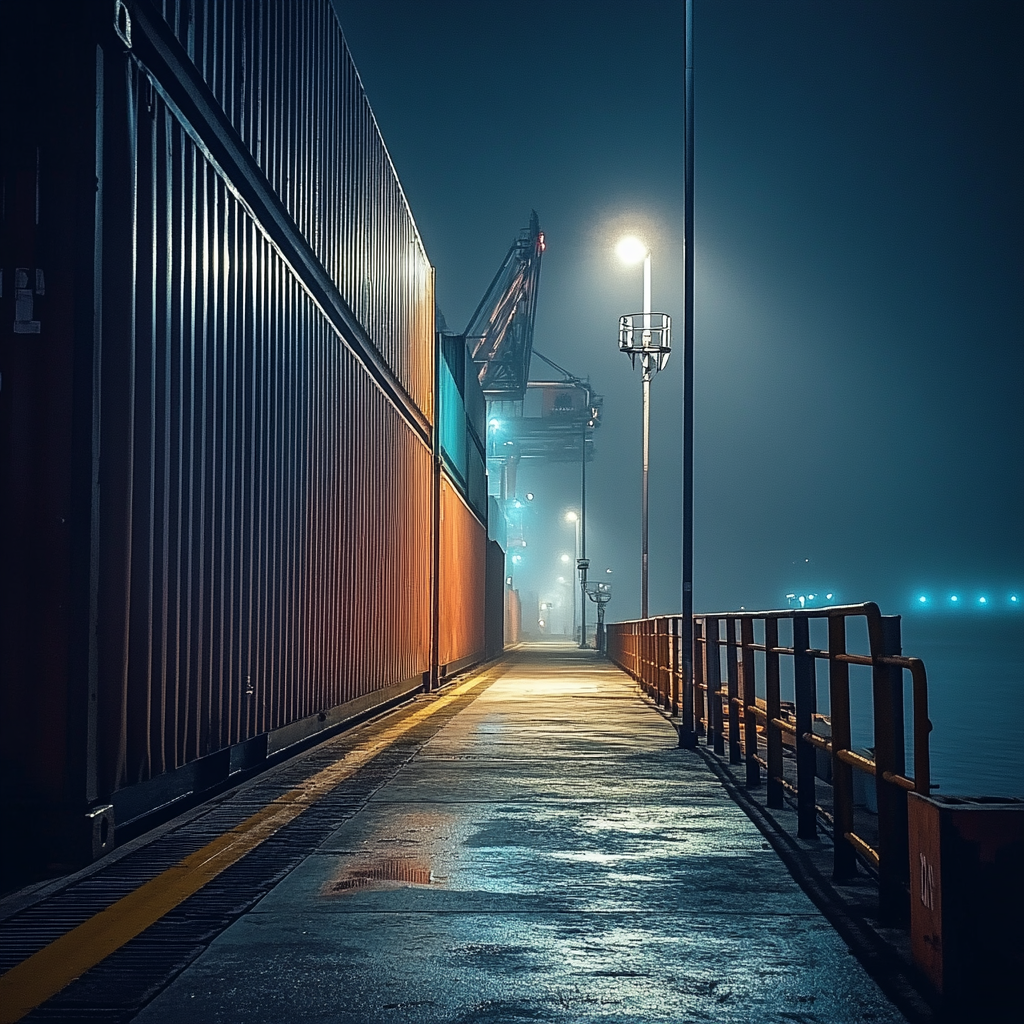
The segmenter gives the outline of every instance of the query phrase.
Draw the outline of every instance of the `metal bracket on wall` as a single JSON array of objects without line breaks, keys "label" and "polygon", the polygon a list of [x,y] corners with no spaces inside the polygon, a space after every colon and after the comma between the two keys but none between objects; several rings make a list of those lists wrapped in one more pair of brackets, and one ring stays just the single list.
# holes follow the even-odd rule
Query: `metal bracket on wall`
[{"label": "metal bracket on wall", "polygon": [[91,854],[92,860],[96,860],[109,852],[114,846],[115,822],[114,807],[110,804],[103,804],[92,808],[86,813],[87,831],[87,839],[90,843]]}]

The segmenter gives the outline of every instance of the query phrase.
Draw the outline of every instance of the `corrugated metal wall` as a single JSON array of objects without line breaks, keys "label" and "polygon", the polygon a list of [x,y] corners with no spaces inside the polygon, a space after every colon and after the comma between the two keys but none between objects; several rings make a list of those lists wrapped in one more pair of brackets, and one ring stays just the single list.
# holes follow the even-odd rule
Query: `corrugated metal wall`
[{"label": "corrugated metal wall", "polygon": [[[122,821],[210,783],[274,750],[426,682],[433,663],[465,664],[484,655],[486,529],[446,481],[435,512],[432,444],[435,350],[432,271],[328,0],[213,0],[205,4],[137,1],[127,6],[133,22],[132,46],[119,35],[107,2],[60,0],[12,22],[1,79],[27,117],[4,133],[4,196],[18,196],[19,210],[3,207],[3,266],[53,271],[35,302],[38,336],[4,335],[0,424],[0,475],[20,510],[0,509],[6,624],[0,623],[2,803],[47,824],[46,842],[65,851],[87,808],[113,802]],[[432,653],[432,598],[436,586],[440,637]],[[10,289],[0,299],[6,324],[14,320]],[[441,570],[431,578],[435,538]]]},{"label": "corrugated metal wall", "polygon": [[109,643],[102,671],[110,708],[103,720],[119,722],[119,734],[104,745],[106,782],[111,789],[140,781],[253,736],[421,674],[429,668],[429,451],[365,372],[289,266],[157,95],[138,105],[135,230],[135,332],[132,376],[134,429],[127,560],[131,566],[124,642]]},{"label": "corrugated metal wall", "polygon": [[446,474],[442,472],[440,502],[439,658],[439,665],[451,667],[479,659],[484,655],[486,642],[485,625],[487,549],[486,527],[471,511],[456,486]]},{"label": "corrugated metal wall", "polygon": [[374,344],[418,407],[432,419],[433,356],[424,339],[434,330],[434,309],[423,300],[430,286],[430,267],[400,184],[329,0],[158,0],[161,13],[307,241]]}]

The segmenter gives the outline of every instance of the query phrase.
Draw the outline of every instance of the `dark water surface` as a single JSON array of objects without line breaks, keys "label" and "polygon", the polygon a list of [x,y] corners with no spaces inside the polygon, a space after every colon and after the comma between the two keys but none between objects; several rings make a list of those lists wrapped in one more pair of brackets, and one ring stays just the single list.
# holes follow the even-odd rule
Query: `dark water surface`
[{"label": "dark water surface", "polygon": [[902,620],[903,654],[923,659],[929,679],[929,715],[934,727],[931,736],[931,775],[941,794],[1024,796],[1024,613],[991,616],[975,611],[960,615],[935,613],[905,615]]}]

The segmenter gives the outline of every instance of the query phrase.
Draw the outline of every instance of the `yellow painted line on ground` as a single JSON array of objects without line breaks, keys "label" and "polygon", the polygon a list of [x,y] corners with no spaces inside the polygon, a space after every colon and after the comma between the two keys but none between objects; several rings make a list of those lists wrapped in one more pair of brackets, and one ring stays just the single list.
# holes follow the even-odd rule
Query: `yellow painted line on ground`
[{"label": "yellow painted line on ground", "polygon": [[164,916],[358,770],[405,733],[474,688],[494,678],[493,671],[469,680],[344,754],[343,759],[319,771],[230,830],[62,936],[0,976],[0,1024],[13,1024]]}]

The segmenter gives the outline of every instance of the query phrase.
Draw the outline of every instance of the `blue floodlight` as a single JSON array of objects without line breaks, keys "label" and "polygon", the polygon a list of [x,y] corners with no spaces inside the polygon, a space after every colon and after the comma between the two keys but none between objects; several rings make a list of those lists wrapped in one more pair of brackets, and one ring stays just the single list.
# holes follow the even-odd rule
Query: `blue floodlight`
[{"label": "blue floodlight", "polygon": [[979,598],[979,604],[986,604],[987,602],[987,598],[983,596]]},{"label": "blue floodlight", "polygon": [[952,595],[950,599],[952,603],[957,603],[958,601],[958,596],[956,595]]},{"label": "blue floodlight", "polygon": [[918,598],[919,602],[923,604],[927,603],[927,598],[923,595]]},{"label": "blue floodlight", "polygon": [[1011,603],[1018,603],[1018,599],[1017,595],[1011,595],[1010,598]]}]

